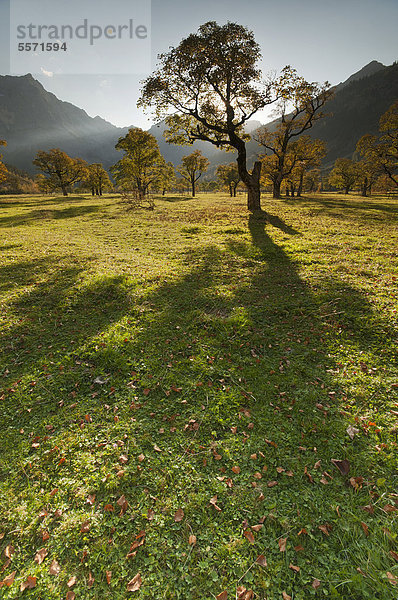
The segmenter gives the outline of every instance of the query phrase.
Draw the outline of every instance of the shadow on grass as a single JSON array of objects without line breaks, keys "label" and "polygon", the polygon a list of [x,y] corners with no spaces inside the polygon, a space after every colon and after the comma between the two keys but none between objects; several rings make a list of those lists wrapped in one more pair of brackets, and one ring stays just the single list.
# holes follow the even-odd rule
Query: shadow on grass
[{"label": "shadow on grass", "polygon": [[34,210],[29,213],[0,218],[0,227],[14,227],[31,224],[36,221],[47,220],[56,220],[74,218],[90,214],[98,213],[103,208],[98,205],[90,205],[88,206],[69,207],[64,209],[42,209]]},{"label": "shadow on grass", "polygon": [[162,200],[171,203],[180,202],[194,201],[197,199],[191,196],[186,196],[182,195],[180,196],[162,196],[158,198]]},{"label": "shadow on grass", "polygon": [[372,201],[368,199],[359,200],[357,199],[353,200],[348,196],[342,196],[341,198],[331,197],[324,198],[316,197],[318,198],[306,197],[294,199],[284,198],[283,203],[292,206],[296,206],[300,204],[310,206],[319,207],[320,212],[325,212],[340,219],[352,219],[352,214],[347,214],[347,209],[360,213],[361,217],[368,219],[375,219],[375,212],[384,213],[385,216],[398,214],[398,206],[393,204],[388,204]]}]

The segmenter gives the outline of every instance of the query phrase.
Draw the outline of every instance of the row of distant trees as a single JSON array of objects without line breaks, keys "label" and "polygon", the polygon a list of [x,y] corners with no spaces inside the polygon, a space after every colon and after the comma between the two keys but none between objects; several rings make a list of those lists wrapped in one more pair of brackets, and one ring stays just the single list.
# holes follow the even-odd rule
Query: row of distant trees
[{"label": "row of distant trees", "polygon": [[398,182],[398,100],[381,116],[379,123],[379,135],[368,134],[361,137],[356,146],[356,155],[354,159],[344,158],[337,159],[329,177],[329,183],[336,188],[341,189],[347,194],[353,189],[360,188],[362,196],[369,196],[375,184],[385,189],[396,189]]}]

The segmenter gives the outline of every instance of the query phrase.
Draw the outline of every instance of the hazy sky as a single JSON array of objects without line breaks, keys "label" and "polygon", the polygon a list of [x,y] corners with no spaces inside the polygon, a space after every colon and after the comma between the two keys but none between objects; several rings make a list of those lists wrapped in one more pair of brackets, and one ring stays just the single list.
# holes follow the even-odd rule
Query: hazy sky
[{"label": "hazy sky", "polygon": [[[293,65],[302,76],[311,81],[329,81],[333,84],[339,83],[371,61],[376,60],[388,65],[398,59],[398,0],[160,0],[152,0],[152,68],[156,63],[157,54],[166,50],[208,20],[215,20],[219,23],[235,21],[253,30],[262,50],[262,67],[264,72],[278,71],[287,64]],[[144,114],[135,107],[139,92],[139,82],[144,75],[106,75],[34,75],[47,90],[84,109],[92,116],[98,115],[119,126],[135,125],[144,127],[150,124]],[[0,74],[9,74],[9,4],[15,0],[0,0]],[[105,5],[109,6],[109,0],[83,0],[90,3],[97,12]],[[52,5],[69,6],[71,0],[52,0]],[[128,66],[129,56],[125,54],[119,58],[122,65]],[[128,7],[133,6],[134,0],[119,0]],[[266,116],[260,114],[259,119],[265,120]],[[41,0],[30,0],[39,4]]]}]

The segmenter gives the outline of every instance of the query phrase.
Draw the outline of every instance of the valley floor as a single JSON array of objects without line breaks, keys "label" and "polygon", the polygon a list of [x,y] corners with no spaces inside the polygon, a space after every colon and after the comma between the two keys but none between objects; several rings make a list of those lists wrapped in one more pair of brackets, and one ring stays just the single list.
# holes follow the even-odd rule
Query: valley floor
[{"label": "valley floor", "polygon": [[387,197],[366,198],[329,194],[277,201],[263,197],[264,216],[248,215],[244,198],[202,194],[197,199],[181,196],[157,198],[155,211],[129,211],[118,196],[0,197],[0,596],[5,599],[124,599],[208,600],[212,599],[301,600],[316,598],[394,600],[398,593],[398,387],[396,355],[397,339],[397,202]]}]

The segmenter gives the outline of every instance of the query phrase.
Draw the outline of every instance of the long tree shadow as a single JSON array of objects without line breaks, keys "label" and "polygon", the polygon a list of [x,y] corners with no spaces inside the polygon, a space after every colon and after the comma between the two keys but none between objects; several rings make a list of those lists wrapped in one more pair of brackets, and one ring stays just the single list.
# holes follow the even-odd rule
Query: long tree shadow
[{"label": "long tree shadow", "polygon": [[85,215],[98,213],[103,208],[99,205],[91,205],[87,206],[70,207],[63,209],[40,209],[16,215],[0,218],[0,227],[13,227],[32,224],[37,221],[48,220],[55,220],[75,218]]},{"label": "long tree shadow", "polygon": [[350,220],[352,219],[352,212],[356,212],[358,217],[367,220],[375,219],[378,213],[393,217],[398,213],[398,206],[395,204],[382,203],[378,201],[352,199],[348,196],[344,196],[339,198],[329,196],[324,198],[318,197],[307,197],[300,199],[290,199],[284,198],[282,203],[292,206],[297,206],[299,203],[305,206],[317,208],[319,212],[328,214],[336,218]]}]

